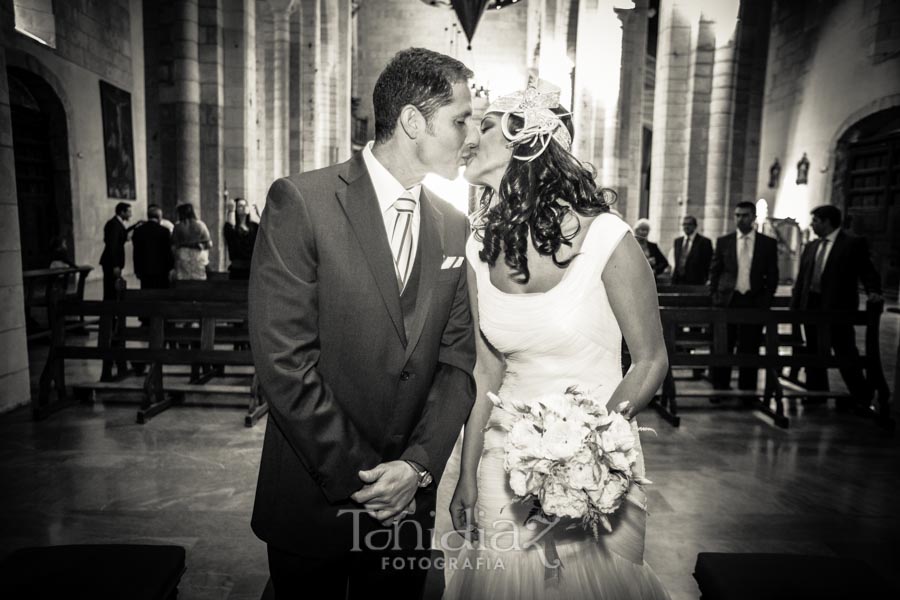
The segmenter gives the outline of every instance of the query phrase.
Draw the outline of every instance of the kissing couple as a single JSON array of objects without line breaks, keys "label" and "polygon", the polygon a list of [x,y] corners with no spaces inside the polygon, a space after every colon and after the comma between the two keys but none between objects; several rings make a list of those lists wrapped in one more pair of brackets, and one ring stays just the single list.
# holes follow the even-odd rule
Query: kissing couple
[{"label": "kissing couple", "polygon": [[[531,399],[575,385],[599,389],[602,400],[631,420],[648,404],[666,373],[667,364],[652,273],[628,226],[609,211],[613,193],[596,185],[592,171],[572,155],[572,117],[559,106],[558,95],[529,88],[494,101],[477,124],[472,118],[471,71],[455,58],[413,47],[396,54],[381,73],[374,88],[375,140],[345,163],[276,180],[269,190],[252,259],[249,300],[251,343],[257,376],[269,410],[252,521],[253,532],[266,543],[272,584],[277,598],[421,598],[441,548],[431,546],[443,529],[497,533],[500,522],[522,536],[532,535],[521,519],[500,514],[514,499],[502,464],[503,432],[484,431],[493,409],[488,392]],[[590,534],[569,536],[557,545],[566,573],[551,582],[533,548],[466,548],[462,563],[473,568],[443,570],[446,598],[547,597],[668,598],[643,556],[645,501],[637,493],[610,539],[595,540]],[[486,189],[474,223],[420,184],[428,172],[453,180],[464,165],[466,180]],[[622,338],[631,352],[631,368],[621,371]]]}]

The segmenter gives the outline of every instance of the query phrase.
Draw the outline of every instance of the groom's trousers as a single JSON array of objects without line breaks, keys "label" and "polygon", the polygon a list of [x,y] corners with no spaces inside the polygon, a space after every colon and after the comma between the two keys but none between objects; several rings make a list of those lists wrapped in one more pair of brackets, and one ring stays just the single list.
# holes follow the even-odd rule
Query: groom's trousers
[{"label": "groom's trousers", "polygon": [[365,599],[387,597],[397,600],[419,600],[423,594],[427,569],[419,568],[430,562],[430,551],[368,552],[350,552],[341,555],[326,557],[309,557],[293,554],[268,545],[269,568],[276,600],[320,599],[324,600]]}]

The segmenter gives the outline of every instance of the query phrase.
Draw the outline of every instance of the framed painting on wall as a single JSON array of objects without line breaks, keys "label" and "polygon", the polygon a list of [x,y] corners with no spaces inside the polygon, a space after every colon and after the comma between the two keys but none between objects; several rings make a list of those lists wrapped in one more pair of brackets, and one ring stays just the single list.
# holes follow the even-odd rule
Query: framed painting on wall
[{"label": "framed painting on wall", "polygon": [[100,80],[100,89],[106,169],[107,193],[108,198],[131,200],[136,199],[136,192],[130,93]]}]

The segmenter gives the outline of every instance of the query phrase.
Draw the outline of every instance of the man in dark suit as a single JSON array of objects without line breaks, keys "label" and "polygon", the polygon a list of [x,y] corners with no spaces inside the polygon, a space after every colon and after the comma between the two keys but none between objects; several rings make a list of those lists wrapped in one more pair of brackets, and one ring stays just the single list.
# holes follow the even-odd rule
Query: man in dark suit
[{"label": "man in dark suit", "polygon": [[[813,209],[811,226],[818,239],[807,244],[802,255],[799,270],[792,297],[792,308],[804,310],[857,310],[859,305],[859,282],[863,285],[870,301],[880,300],[881,288],[880,276],[871,260],[866,239],[855,236],[841,229],[842,213],[836,206],[825,205]],[[850,325],[831,325],[830,330],[831,346],[836,357],[858,358],[854,327]],[[869,404],[873,391],[858,366],[840,367],[841,374],[854,400],[863,407]],[[806,368],[806,385],[811,390],[829,390],[826,369]],[[818,343],[818,330],[815,326],[804,325],[807,346],[814,349]]]},{"label": "man in dark suit", "polygon": [[104,248],[100,260],[103,272],[103,300],[116,299],[116,285],[121,276],[125,263],[125,245],[128,240],[128,234],[133,228],[125,224],[131,219],[132,213],[130,204],[121,201],[115,208],[115,215],[104,225]]},{"label": "man in dark suit", "polygon": [[169,274],[174,265],[174,261],[171,249],[171,236],[167,228],[161,225],[162,215],[161,207],[151,203],[147,210],[148,220],[135,230],[132,236],[134,269],[135,273],[141,284],[141,289],[164,289],[169,287]]},{"label": "man in dark suit", "polygon": [[[777,244],[775,239],[757,232],[755,227],[756,213],[755,204],[745,201],[737,204],[734,213],[735,222],[737,231],[721,237],[717,241],[710,271],[709,283],[714,307],[745,308],[769,309],[778,286]],[[762,340],[762,327],[754,325],[729,325],[727,345],[730,353],[736,347],[739,354],[757,354]],[[741,390],[753,390],[757,388],[758,369],[751,367],[740,368],[738,385]],[[712,369],[712,381],[715,389],[730,389],[731,371],[729,367]]]},{"label": "man in dark suit", "polygon": [[473,73],[456,59],[423,49],[409,49],[396,54],[379,77],[373,95],[377,139],[345,163],[277,180],[269,191],[252,259],[249,305],[251,345],[262,392],[270,408],[252,522],[253,531],[268,544],[270,573],[277,598],[306,597],[314,584],[319,598],[372,597],[420,597],[425,579],[437,483],[474,399],[474,332],[467,295],[464,249],[468,228],[466,217],[420,186],[426,171],[454,178],[479,133],[471,122],[471,98],[466,81]]},{"label": "man in dark suit", "polygon": [[672,277],[672,284],[695,285],[704,285],[707,281],[713,253],[712,241],[697,232],[697,219],[691,215],[686,215],[683,219],[682,225],[684,236],[679,237],[674,240],[674,263]]}]

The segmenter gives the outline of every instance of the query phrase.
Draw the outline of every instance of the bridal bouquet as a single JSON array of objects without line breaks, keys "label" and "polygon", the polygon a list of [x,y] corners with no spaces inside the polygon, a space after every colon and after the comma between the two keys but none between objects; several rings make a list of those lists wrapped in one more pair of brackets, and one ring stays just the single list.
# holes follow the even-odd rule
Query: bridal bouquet
[{"label": "bridal bouquet", "polygon": [[489,393],[489,397],[495,406],[506,414],[492,421],[488,427],[498,427],[508,432],[505,447],[505,466],[513,492],[520,501],[536,500],[544,515],[580,519],[584,527],[599,537],[599,526],[612,531],[609,517],[621,506],[630,485],[651,483],[635,472],[638,456],[636,435],[628,421],[619,412],[609,412],[603,402],[590,394],[571,386],[565,393],[544,396],[526,403],[522,399],[505,398]]}]

